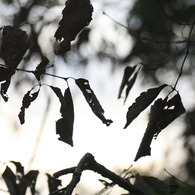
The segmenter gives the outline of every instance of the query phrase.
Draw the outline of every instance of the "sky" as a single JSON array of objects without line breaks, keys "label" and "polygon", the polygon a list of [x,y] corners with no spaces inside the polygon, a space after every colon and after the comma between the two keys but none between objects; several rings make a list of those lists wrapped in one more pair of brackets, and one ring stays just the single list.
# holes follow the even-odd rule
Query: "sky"
[{"label": "sky", "polygon": [[[55,131],[55,123],[60,117],[59,109],[60,105],[58,99],[54,94],[50,93],[41,92],[37,100],[26,111],[26,123],[21,126],[18,121],[12,123],[20,111],[22,94],[16,94],[13,88],[9,89],[10,100],[5,104],[1,98],[1,110],[0,117],[1,131],[0,142],[1,160],[2,164],[11,160],[18,161],[25,166],[27,171],[31,169],[38,169],[43,174],[47,172],[52,173],[59,170],[77,165],[79,161],[85,153],[89,152],[93,154],[98,162],[102,164],[110,170],[122,170],[127,168],[133,164],[132,173],[141,172],[141,174],[167,176],[163,169],[171,170],[173,174],[177,173],[177,169],[181,166],[182,158],[184,161],[186,157],[182,150],[182,145],[183,141],[180,137],[182,133],[182,124],[180,120],[176,122],[160,134],[157,139],[152,142],[152,156],[143,158],[136,163],[133,161],[147,124],[149,108],[143,113],[125,130],[123,128],[126,121],[126,113],[128,108],[134,101],[137,96],[148,87],[144,86],[139,77],[129,96],[125,105],[123,105],[123,100],[117,100],[118,92],[124,69],[118,66],[114,71],[110,62],[100,63],[92,59],[89,66],[85,68],[79,68],[75,66],[70,67],[56,57],[54,61],[55,66],[62,67],[57,69],[57,75],[65,77],[72,76],[75,78],[84,78],[89,80],[91,86],[105,111],[106,118],[110,118],[114,121],[110,127],[106,127],[92,112],[81,93],[73,81],[70,81],[70,87],[73,98],[75,112],[74,135],[73,133],[74,148],[58,140]],[[116,7],[118,1],[107,1],[107,5],[103,11],[100,4],[94,1],[94,21],[91,25],[96,29],[90,38],[94,40],[92,47],[97,47],[100,35],[112,42],[117,42],[118,55],[123,55],[131,49],[132,40],[129,38],[125,38],[125,31],[121,27],[120,34],[114,30],[113,22],[109,18],[102,14],[102,11],[114,16],[119,22],[123,22],[125,13],[126,1],[121,1],[120,7]],[[85,173],[80,186],[76,190],[82,195],[83,191],[79,191],[84,188],[88,188],[88,193],[96,192],[103,187],[97,180],[99,176],[87,172]],[[52,25],[45,29],[40,37],[40,41],[48,44],[43,44],[42,48],[46,54],[51,51],[53,40],[45,36],[55,32]],[[45,107],[45,95],[51,94],[52,103],[47,115],[44,111]],[[66,89],[66,84],[63,80],[56,79],[54,85],[62,89]],[[90,47],[86,50],[86,55],[90,55]],[[37,143],[37,139],[39,144],[35,153],[33,152]],[[52,78],[48,77],[47,83],[53,82]],[[119,12],[115,10],[124,10],[124,15]],[[41,126],[42,119],[45,119],[45,123]],[[63,176],[64,183],[68,181]],[[39,180],[45,179],[43,175]],[[26,88],[24,92],[30,90]],[[177,158],[181,158],[179,163]],[[116,190],[111,193],[116,194]],[[172,129],[178,131],[176,133]]]}]

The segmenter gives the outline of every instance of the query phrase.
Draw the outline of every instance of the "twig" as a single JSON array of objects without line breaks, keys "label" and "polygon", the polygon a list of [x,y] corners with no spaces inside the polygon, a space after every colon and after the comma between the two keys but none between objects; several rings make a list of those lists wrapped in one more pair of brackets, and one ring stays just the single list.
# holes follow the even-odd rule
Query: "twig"
[{"label": "twig", "polygon": [[[148,37],[144,37],[140,35],[135,31],[134,31],[123,24],[117,21],[112,17],[106,13],[104,11],[103,14],[107,16],[109,18],[114,22],[120,26],[126,29],[127,29],[130,34],[131,35],[138,38],[143,39],[141,40],[157,43],[172,43],[179,44],[186,43],[188,40],[183,39],[185,40],[171,41],[155,40],[147,38]],[[195,41],[191,41],[191,42],[195,42]]]},{"label": "twig", "polygon": [[122,177],[107,169],[102,165],[96,162],[93,155],[89,153],[86,153],[80,161],[77,167],[69,168],[71,169],[65,169],[58,172],[53,175],[58,177],[64,174],[67,174],[74,170],[73,175],[73,176],[71,181],[66,188],[63,189],[67,192],[64,194],[69,195],[71,195],[74,189],[80,180],[81,175],[83,170],[91,170],[98,173],[104,177],[110,179],[114,183],[118,185],[129,192],[133,194],[140,195],[146,195],[144,192],[138,189],[130,183],[127,179],[123,178]]},{"label": "twig", "polygon": [[195,20],[194,20],[190,30],[187,44],[187,48],[186,53],[183,60],[180,70],[178,77],[173,88],[174,89],[175,89],[181,76],[182,76],[183,70],[184,65],[186,60],[189,53],[189,50],[191,41],[191,37],[193,29],[195,24]]},{"label": "twig", "polygon": [[195,191],[195,188],[192,186],[184,182],[176,177],[165,169],[164,170],[165,172],[179,182],[185,185]]},{"label": "twig", "polygon": [[159,0],[159,4],[162,11],[167,18],[174,23],[185,26],[188,25],[192,25],[193,23],[194,22],[189,23],[185,23],[179,22],[170,17],[166,12],[163,7],[161,0]]}]

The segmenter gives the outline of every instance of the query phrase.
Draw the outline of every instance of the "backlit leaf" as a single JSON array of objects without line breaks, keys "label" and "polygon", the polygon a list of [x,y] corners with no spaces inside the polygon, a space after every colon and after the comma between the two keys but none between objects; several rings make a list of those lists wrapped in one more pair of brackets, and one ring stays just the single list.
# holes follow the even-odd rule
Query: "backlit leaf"
[{"label": "backlit leaf", "polygon": [[53,177],[54,176],[52,176],[48,174],[46,174],[48,178],[48,182],[49,192],[50,193],[57,191],[59,186],[61,186],[61,180],[58,179]]},{"label": "backlit leaf", "polygon": [[17,195],[19,194],[18,187],[16,181],[17,177],[16,179],[16,176],[8,166],[7,166],[5,170],[2,175],[3,178],[7,186],[8,190],[10,194],[11,195]]},{"label": "backlit leaf", "polygon": [[[151,148],[150,147],[153,138],[156,138],[161,131],[177,118],[184,113],[185,113],[185,109],[182,103],[181,98],[179,94],[176,94],[174,97],[167,101],[167,98],[163,99],[165,100],[160,99],[156,100],[154,104],[151,108],[150,116],[149,117],[149,121],[144,135],[135,158],[135,161],[139,159],[139,158],[143,156],[150,155]],[[172,105],[171,107],[169,106]]]},{"label": "backlit leaf", "polygon": [[44,57],[39,65],[37,66],[35,71],[33,72],[37,80],[40,81],[40,77],[44,74],[46,70],[46,66],[47,66],[49,62],[48,58]]},{"label": "backlit leaf", "polygon": [[127,85],[129,79],[135,70],[136,68],[136,66],[133,67],[127,66],[124,71],[124,72],[121,84],[119,90],[118,99],[122,98],[121,97],[122,92],[125,86],[126,85]]},{"label": "backlit leaf", "polygon": [[21,110],[18,116],[21,124],[24,124],[25,120],[25,109],[29,108],[30,105],[38,96],[40,89],[39,90],[31,94],[31,90],[28,91],[24,96],[22,102],[22,107],[20,108]]},{"label": "backlit leaf", "polygon": [[89,24],[92,19],[93,6],[91,5],[90,0],[67,0],[65,4],[65,8],[62,12],[63,17],[59,23],[59,26],[55,34],[56,40],[57,40],[61,41],[59,47],[56,52],[56,54],[61,54],[66,52],[70,50],[70,42],[74,40],[79,32],[86,26]]},{"label": "backlit leaf", "polygon": [[85,79],[81,78],[80,79],[76,79],[75,81],[78,87],[79,87],[83,94],[87,102],[91,108],[94,114],[101,120],[102,120],[102,122],[108,126],[113,122],[112,120],[108,119],[107,120],[104,116],[104,111],[97,98],[90,86],[89,83],[89,81]]},{"label": "backlit leaf", "polygon": [[132,79],[129,80],[127,84],[126,94],[124,102],[125,103],[130,91],[132,88],[136,80],[138,73],[140,69],[138,69],[138,70],[134,75],[132,78]]},{"label": "backlit leaf", "polygon": [[30,42],[28,36],[25,31],[16,28],[11,26],[4,26],[3,29],[3,34],[1,42],[1,56],[5,62],[5,63],[10,70],[15,70],[19,64],[27,50],[30,46]]},{"label": "backlit leaf", "polygon": [[159,94],[163,88],[164,89],[167,85],[168,84],[164,84],[160,86],[155,88],[151,88],[146,91],[147,92],[142,92],[139,97],[137,97],[135,101],[128,109],[127,116],[126,115],[127,121],[125,125],[124,128],[127,128],[132,121],[144,110],[150,105]]},{"label": "backlit leaf", "polygon": [[71,89],[67,88],[64,95],[60,110],[62,117],[56,123],[56,134],[59,134],[60,137],[58,138],[59,140],[64,142],[72,146],[73,146],[73,138],[72,140],[73,133],[74,115],[74,109],[73,102],[70,90]]}]

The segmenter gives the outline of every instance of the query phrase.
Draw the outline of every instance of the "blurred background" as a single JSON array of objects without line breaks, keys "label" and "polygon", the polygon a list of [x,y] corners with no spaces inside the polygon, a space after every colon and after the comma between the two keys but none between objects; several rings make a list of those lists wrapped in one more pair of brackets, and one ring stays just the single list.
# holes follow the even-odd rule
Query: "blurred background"
[{"label": "blurred background", "polygon": [[[141,92],[164,83],[174,85],[180,71],[181,65],[188,47],[187,42],[194,17],[195,1],[191,0],[158,0],[136,0],[132,1],[124,0],[119,1],[113,0],[91,1],[94,9],[92,22],[79,35],[72,43],[71,50],[62,55],[54,55],[54,48],[55,40],[54,35],[61,17],[61,13],[65,4],[64,0],[0,0],[0,26],[11,25],[26,31],[31,40],[31,47],[18,67],[27,70],[34,70],[45,55],[54,67],[46,69],[48,73],[65,77],[84,78],[89,80],[91,86],[105,111],[106,118],[111,118],[114,122],[107,128],[92,112],[73,80],[69,82],[74,104],[75,112],[74,135],[73,133],[74,148],[59,141],[55,131],[55,123],[60,117],[60,106],[59,101],[48,86],[43,86],[38,97],[26,111],[25,124],[20,126],[18,118],[24,94],[38,83],[33,75],[19,71],[12,77],[11,85],[8,91],[9,101],[5,103],[1,97],[0,102],[0,119],[1,129],[0,144],[1,156],[0,161],[3,163],[12,160],[21,162],[26,170],[37,169],[44,173],[48,172],[52,174],[56,171],[77,165],[79,161],[86,152],[91,152],[97,161],[109,169],[118,173],[133,164],[132,172],[138,172],[144,175],[150,175],[164,179],[171,176],[164,171],[164,168],[181,180],[195,186],[195,125],[194,121],[195,115],[195,68],[194,64],[195,56],[195,31],[192,32],[188,57],[185,63],[182,76],[177,86],[187,113],[168,126],[152,143],[152,156],[142,158],[135,163],[133,161],[147,125],[149,109],[143,112],[127,129],[123,130],[126,120],[126,113],[129,107]],[[142,68],[125,104],[123,104],[124,98],[117,99],[119,89],[125,67],[135,65],[141,62]],[[93,173],[86,172],[75,194],[94,194],[104,186],[96,179],[101,177]],[[40,83],[52,85],[65,90],[67,86],[64,80],[44,75]],[[160,94],[163,97],[169,92],[165,90]],[[111,194],[123,193],[120,191],[112,191]],[[65,184],[68,177],[62,178]],[[39,190],[43,190],[41,184]],[[1,58],[0,64],[4,63]]]}]

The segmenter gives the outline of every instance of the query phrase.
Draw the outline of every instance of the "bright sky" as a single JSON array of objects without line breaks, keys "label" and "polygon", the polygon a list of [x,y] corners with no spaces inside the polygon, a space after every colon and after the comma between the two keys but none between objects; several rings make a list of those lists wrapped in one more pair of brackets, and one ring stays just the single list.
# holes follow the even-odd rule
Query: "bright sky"
[{"label": "bright sky", "polygon": [[[0,138],[1,162],[6,162],[10,160],[19,161],[26,167],[33,169],[38,169],[42,172],[48,172],[52,173],[62,169],[77,165],[79,161],[86,152],[92,153],[97,161],[106,167],[111,170],[128,168],[133,163],[134,165],[133,171],[139,170],[143,173],[160,175],[165,167],[174,171],[180,165],[177,159],[178,157],[185,159],[185,155],[181,156],[181,148],[182,140],[178,139],[181,133],[181,126],[179,121],[170,128],[176,128],[177,134],[174,133],[168,128],[159,135],[158,139],[153,142],[152,157],[141,158],[137,163],[132,162],[135,156],[147,124],[147,114],[141,114],[125,131],[123,128],[125,123],[127,110],[134,100],[146,87],[140,83],[139,78],[132,91],[126,104],[124,106],[122,100],[117,100],[118,91],[123,73],[123,68],[117,68],[113,73],[112,66],[108,63],[100,64],[94,60],[85,71],[74,66],[70,68],[61,64],[60,59],[54,59],[55,66],[61,66],[57,73],[60,76],[72,76],[76,78],[82,77],[88,79],[91,86],[105,111],[106,118],[111,118],[114,122],[110,127],[106,127],[92,112],[79,90],[75,85],[73,81],[70,82],[70,86],[73,97],[75,112],[74,134],[73,138],[74,144],[73,148],[62,142],[58,141],[55,131],[55,121],[61,117],[59,111],[60,105],[58,99],[52,94],[52,106],[47,117],[43,132],[40,138],[40,144],[36,152],[35,158],[33,162],[29,162],[32,157],[32,152],[35,146],[36,140],[40,132],[40,124],[43,118],[45,101],[44,91],[40,93],[40,97],[26,110],[26,122],[21,128],[19,121],[15,123],[19,125],[20,131],[14,131],[14,127],[12,121],[13,118],[17,118],[21,105],[21,97],[19,99],[11,87],[9,93],[10,99],[8,103],[4,103],[1,98],[1,112],[0,114],[1,134]],[[98,36],[102,35],[106,38],[118,42],[118,54],[123,56],[123,52],[128,52],[131,46],[131,39],[125,39],[125,31],[121,30],[120,36],[113,30],[112,21],[101,14],[99,6],[95,13],[97,23],[90,25],[95,25],[97,29],[91,39],[95,38],[93,45],[94,49],[98,43]],[[89,190],[89,194],[99,189],[103,186],[98,183],[96,174],[90,174],[90,178],[96,176],[92,179],[88,179],[88,172],[82,180],[88,183],[81,183]],[[55,86],[65,89],[66,85],[64,81],[56,80]],[[113,3],[112,9],[108,6],[107,10],[110,15],[114,13],[113,9],[117,1],[108,1],[108,3]],[[45,33],[53,33],[51,26],[45,29]],[[49,51],[50,44],[46,44],[43,48],[45,52]],[[123,17],[115,14],[116,18],[121,22]],[[125,0],[121,5],[125,7]],[[107,29],[101,28],[106,25]],[[172,153],[167,154],[168,150]],[[174,142],[174,151],[172,145]],[[78,193],[82,195],[82,191]],[[113,194],[118,194],[114,191]],[[49,41],[43,40],[48,43]],[[90,52],[90,49],[86,51]]]}]

